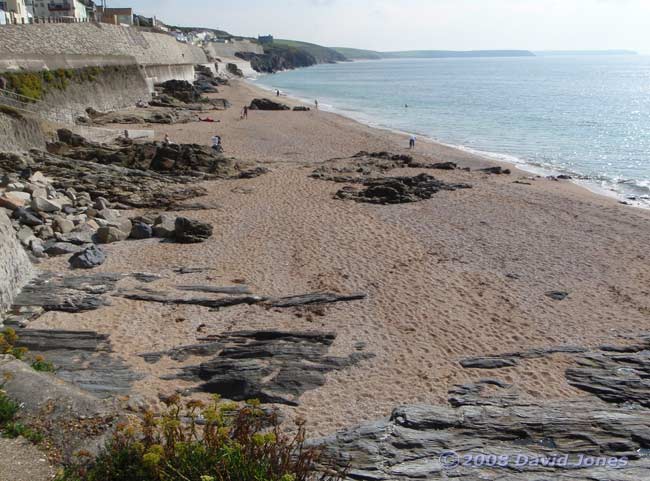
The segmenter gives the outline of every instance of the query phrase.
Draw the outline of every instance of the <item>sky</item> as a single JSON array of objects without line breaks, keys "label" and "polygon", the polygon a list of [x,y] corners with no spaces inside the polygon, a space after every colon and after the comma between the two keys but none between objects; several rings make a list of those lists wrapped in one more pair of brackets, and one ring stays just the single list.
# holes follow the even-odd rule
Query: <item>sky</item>
[{"label": "sky", "polygon": [[327,46],[350,47],[384,51],[427,49],[463,50],[488,49],[573,50],[629,49],[650,53],[650,0],[227,0],[107,0],[110,7],[132,6],[139,13],[149,16],[155,15],[166,23],[223,29],[235,35],[248,36],[271,34],[278,38],[307,41]]}]

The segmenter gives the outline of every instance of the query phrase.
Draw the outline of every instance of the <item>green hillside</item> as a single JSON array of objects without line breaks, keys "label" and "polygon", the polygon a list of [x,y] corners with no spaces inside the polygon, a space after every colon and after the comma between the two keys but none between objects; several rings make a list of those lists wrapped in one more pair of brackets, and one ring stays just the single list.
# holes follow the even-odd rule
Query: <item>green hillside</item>
[{"label": "green hillside", "polygon": [[383,58],[381,53],[374,51],[351,48],[333,47],[332,50],[334,50],[350,60],[379,60]]},{"label": "green hillside", "polygon": [[274,46],[284,46],[299,49],[308,53],[314,57],[318,63],[333,63],[347,60],[347,58],[336,50],[310,43],[283,39],[275,39],[273,43]]}]

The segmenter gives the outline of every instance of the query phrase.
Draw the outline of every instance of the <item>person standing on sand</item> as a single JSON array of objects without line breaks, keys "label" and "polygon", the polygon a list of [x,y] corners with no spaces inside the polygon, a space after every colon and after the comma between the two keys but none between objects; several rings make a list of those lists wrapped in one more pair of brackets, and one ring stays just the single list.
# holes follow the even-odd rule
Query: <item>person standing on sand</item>
[{"label": "person standing on sand", "polygon": [[315,100],[315,110],[319,110],[319,104],[318,100]]},{"label": "person standing on sand", "polygon": [[241,119],[247,119],[248,117],[248,106],[244,106],[242,112]]},{"label": "person standing on sand", "polygon": [[212,148],[215,152],[219,153],[223,152],[223,146],[222,148],[221,138],[219,135],[215,134],[212,138]]},{"label": "person standing on sand", "polygon": [[410,137],[409,144],[409,149],[414,149],[416,145],[416,137],[417,136],[413,135]]},{"label": "person standing on sand", "polygon": [[279,97],[280,97],[280,91],[278,90],[276,90],[276,96]]}]

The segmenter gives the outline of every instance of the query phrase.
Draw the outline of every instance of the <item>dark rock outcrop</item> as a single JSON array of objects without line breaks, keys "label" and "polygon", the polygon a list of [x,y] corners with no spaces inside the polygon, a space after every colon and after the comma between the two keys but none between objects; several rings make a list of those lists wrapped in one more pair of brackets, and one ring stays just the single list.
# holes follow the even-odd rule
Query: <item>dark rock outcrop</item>
[{"label": "dark rock outcrop", "polygon": [[27,348],[34,355],[41,355],[54,365],[58,377],[100,398],[107,398],[130,393],[133,382],[143,377],[134,372],[120,359],[113,356],[109,336],[90,331],[35,330],[29,329],[18,329],[18,346]]},{"label": "dark rock outcrop", "polygon": [[[151,207],[162,208],[177,202],[206,194],[205,189],[188,184],[197,182],[195,177],[161,175],[156,172],[105,164],[91,160],[80,162],[76,160],[33,150],[22,158],[26,165],[42,172],[53,180],[54,187],[59,190],[75,189],[79,192],[87,192],[91,198],[103,197],[115,202],[132,207],[143,208]],[[21,164],[16,163],[14,155],[0,153],[0,169],[9,172],[21,171]]]},{"label": "dark rock outcrop", "polygon": [[426,174],[421,174],[414,177],[391,177],[372,179],[361,182],[365,189],[345,188],[336,193],[336,197],[342,199],[350,199],[359,202],[378,204],[394,204],[416,202],[429,199],[435,194],[442,190],[453,191],[459,189],[472,188],[467,184],[449,184],[438,180]]},{"label": "dark rock outcrop", "polygon": [[347,430],[314,443],[323,447],[327,458],[335,460],[339,466],[348,468],[347,480],[398,481],[416,479],[457,479],[461,481],[491,480],[510,481],[634,481],[648,478],[650,471],[650,459],[642,454],[650,447],[650,411],[631,407],[617,408],[587,401],[565,401],[552,403],[532,403],[525,405],[487,406],[462,406],[457,409],[440,406],[403,406],[395,409],[389,419]]},{"label": "dark rock outcrop", "polygon": [[283,111],[290,110],[290,107],[284,104],[277,102],[264,98],[255,98],[251,103],[249,107],[250,110],[278,111]]},{"label": "dark rock outcrop", "polygon": [[175,228],[174,237],[177,242],[189,244],[194,243],[200,243],[205,241],[211,237],[213,233],[213,225],[184,217],[178,217],[175,221]]},{"label": "dark rock outcrop", "polygon": [[411,155],[403,154],[394,154],[386,151],[370,152],[362,151],[349,158],[338,158],[329,160],[312,172],[311,177],[316,179],[332,181],[342,183],[359,183],[372,178],[377,178],[393,169],[402,168],[410,168],[444,170],[454,170],[459,167],[453,162],[445,162],[429,163],[416,161]]},{"label": "dark rock outcrop", "polygon": [[[182,358],[186,355],[210,356],[218,353],[213,359],[199,365],[182,368],[179,374],[168,377],[200,382],[199,390],[219,394],[227,399],[242,400],[254,398],[266,403],[297,405],[300,397],[306,391],[322,386],[325,382],[325,374],[334,370],[344,369],[372,356],[366,353],[356,352],[347,357],[331,357],[326,354],[337,336],[332,333],[314,332],[252,331],[233,332],[219,338],[209,338],[204,346],[189,346],[183,350],[173,350],[170,355]],[[143,356],[153,361],[166,353],[151,353]]]},{"label": "dark rock outcrop", "polygon": [[83,251],[73,255],[69,260],[71,267],[78,269],[89,269],[97,267],[103,264],[106,259],[106,255],[102,249],[96,246],[92,246],[87,248]]},{"label": "dark rock outcrop", "polygon": [[193,85],[187,81],[179,80],[170,80],[156,86],[161,89],[163,93],[179,100],[185,103],[194,103],[199,102],[202,98],[201,92]]}]

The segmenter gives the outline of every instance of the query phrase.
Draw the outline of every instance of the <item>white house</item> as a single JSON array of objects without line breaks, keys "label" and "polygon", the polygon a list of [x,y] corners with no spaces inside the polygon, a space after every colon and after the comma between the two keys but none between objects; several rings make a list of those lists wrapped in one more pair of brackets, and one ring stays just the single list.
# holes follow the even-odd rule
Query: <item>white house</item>
[{"label": "white house", "polygon": [[86,5],[79,0],[34,0],[34,17],[55,18],[60,18],[77,21],[88,21],[88,13]]},{"label": "white house", "polygon": [[30,22],[30,15],[24,0],[0,0],[0,18],[1,16],[0,23],[14,23],[21,24]]}]

